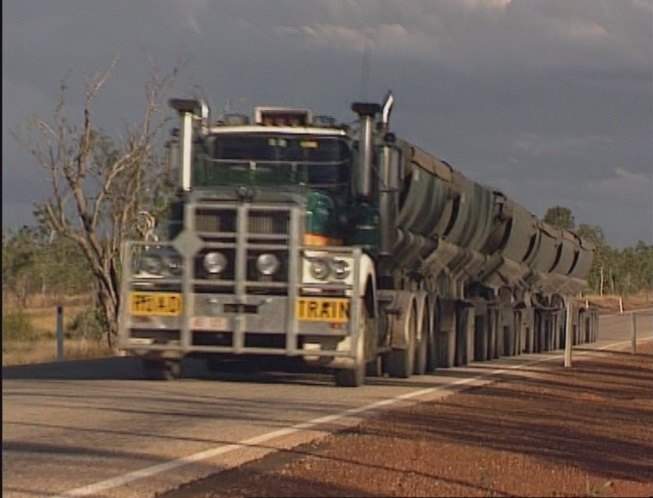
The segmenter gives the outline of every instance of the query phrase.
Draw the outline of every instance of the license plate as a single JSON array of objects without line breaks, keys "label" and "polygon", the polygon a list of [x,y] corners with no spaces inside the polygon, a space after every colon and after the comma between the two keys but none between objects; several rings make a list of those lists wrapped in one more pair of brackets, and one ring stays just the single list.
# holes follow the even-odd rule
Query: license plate
[{"label": "license plate", "polygon": [[182,301],[181,294],[177,293],[149,292],[130,292],[130,314],[140,316],[147,315],[170,316],[176,316],[180,315]]},{"label": "license plate", "polygon": [[205,330],[214,331],[225,331],[229,330],[229,323],[226,317],[196,316],[190,318],[190,328],[193,329]]},{"label": "license plate", "polygon": [[297,300],[296,315],[298,320],[309,321],[318,321],[334,323],[345,323],[349,321],[350,315],[350,299],[326,298],[300,298]]}]

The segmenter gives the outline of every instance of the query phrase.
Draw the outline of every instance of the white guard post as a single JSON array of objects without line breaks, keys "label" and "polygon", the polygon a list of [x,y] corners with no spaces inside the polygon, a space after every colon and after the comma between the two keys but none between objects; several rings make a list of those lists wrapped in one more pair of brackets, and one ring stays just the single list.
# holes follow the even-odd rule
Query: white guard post
[{"label": "white guard post", "polygon": [[571,303],[571,298],[568,297],[566,301],[566,324],[565,331],[566,329],[565,340],[564,367],[567,368],[572,366],[572,348],[573,340],[572,336],[573,332],[572,308]]}]

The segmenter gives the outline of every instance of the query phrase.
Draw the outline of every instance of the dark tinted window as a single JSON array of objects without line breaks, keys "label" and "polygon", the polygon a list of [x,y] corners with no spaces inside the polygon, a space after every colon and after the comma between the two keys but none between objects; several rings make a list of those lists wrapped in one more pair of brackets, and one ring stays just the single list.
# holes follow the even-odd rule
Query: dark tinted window
[{"label": "dark tinted window", "polygon": [[339,185],[348,182],[351,152],[345,139],[340,137],[324,137],[285,135],[229,135],[216,135],[212,141],[208,156],[197,162],[195,178],[197,184],[204,185],[240,183],[265,184],[307,184],[326,187]]}]

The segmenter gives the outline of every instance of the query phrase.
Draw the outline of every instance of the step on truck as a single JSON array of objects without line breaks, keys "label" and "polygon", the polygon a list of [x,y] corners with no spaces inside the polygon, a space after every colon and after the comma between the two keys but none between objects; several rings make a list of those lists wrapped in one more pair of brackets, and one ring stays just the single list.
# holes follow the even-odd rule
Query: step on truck
[{"label": "step on truck", "polygon": [[213,120],[207,105],[195,99],[171,99],[180,123],[171,135],[167,149],[179,180],[177,193],[170,207],[165,241],[154,237],[126,242],[123,250],[119,348],[142,358],[146,374],[154,379],[178,377],[181,359],[188,355],[204,357],[213,369],[228,355],[281,355],[332,368],[338,386],[360,386],[368,376],[408,377],[474,361],[561,348],[565,342],[567,312],[571,317],[574,344],[595,340],[598,328],[597,313],[574,298],[586,285],[594,248],[574,233],[549,226],[495,188],[475,183],[445,161],[398,137],[389,127],[394,98],[390,92],[382,104],[362,102],[352,104],[354,123],[348,125],[306,109],[257,107],[251,116],[226,113]]}]

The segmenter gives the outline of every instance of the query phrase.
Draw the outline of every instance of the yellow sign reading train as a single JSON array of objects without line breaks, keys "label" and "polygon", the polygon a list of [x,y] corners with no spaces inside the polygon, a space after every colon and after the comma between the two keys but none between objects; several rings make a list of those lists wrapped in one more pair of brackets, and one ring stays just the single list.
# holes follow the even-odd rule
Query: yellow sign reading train
[{"label": "yellow sign reading train", "polygon": [[334,323],[345,323],[349,321],[350,317],[350,300],[338,298],[314,298],[302,297],[297,299],[296,312],[296,316],[298,320],[309,321],[320,321]]}]

